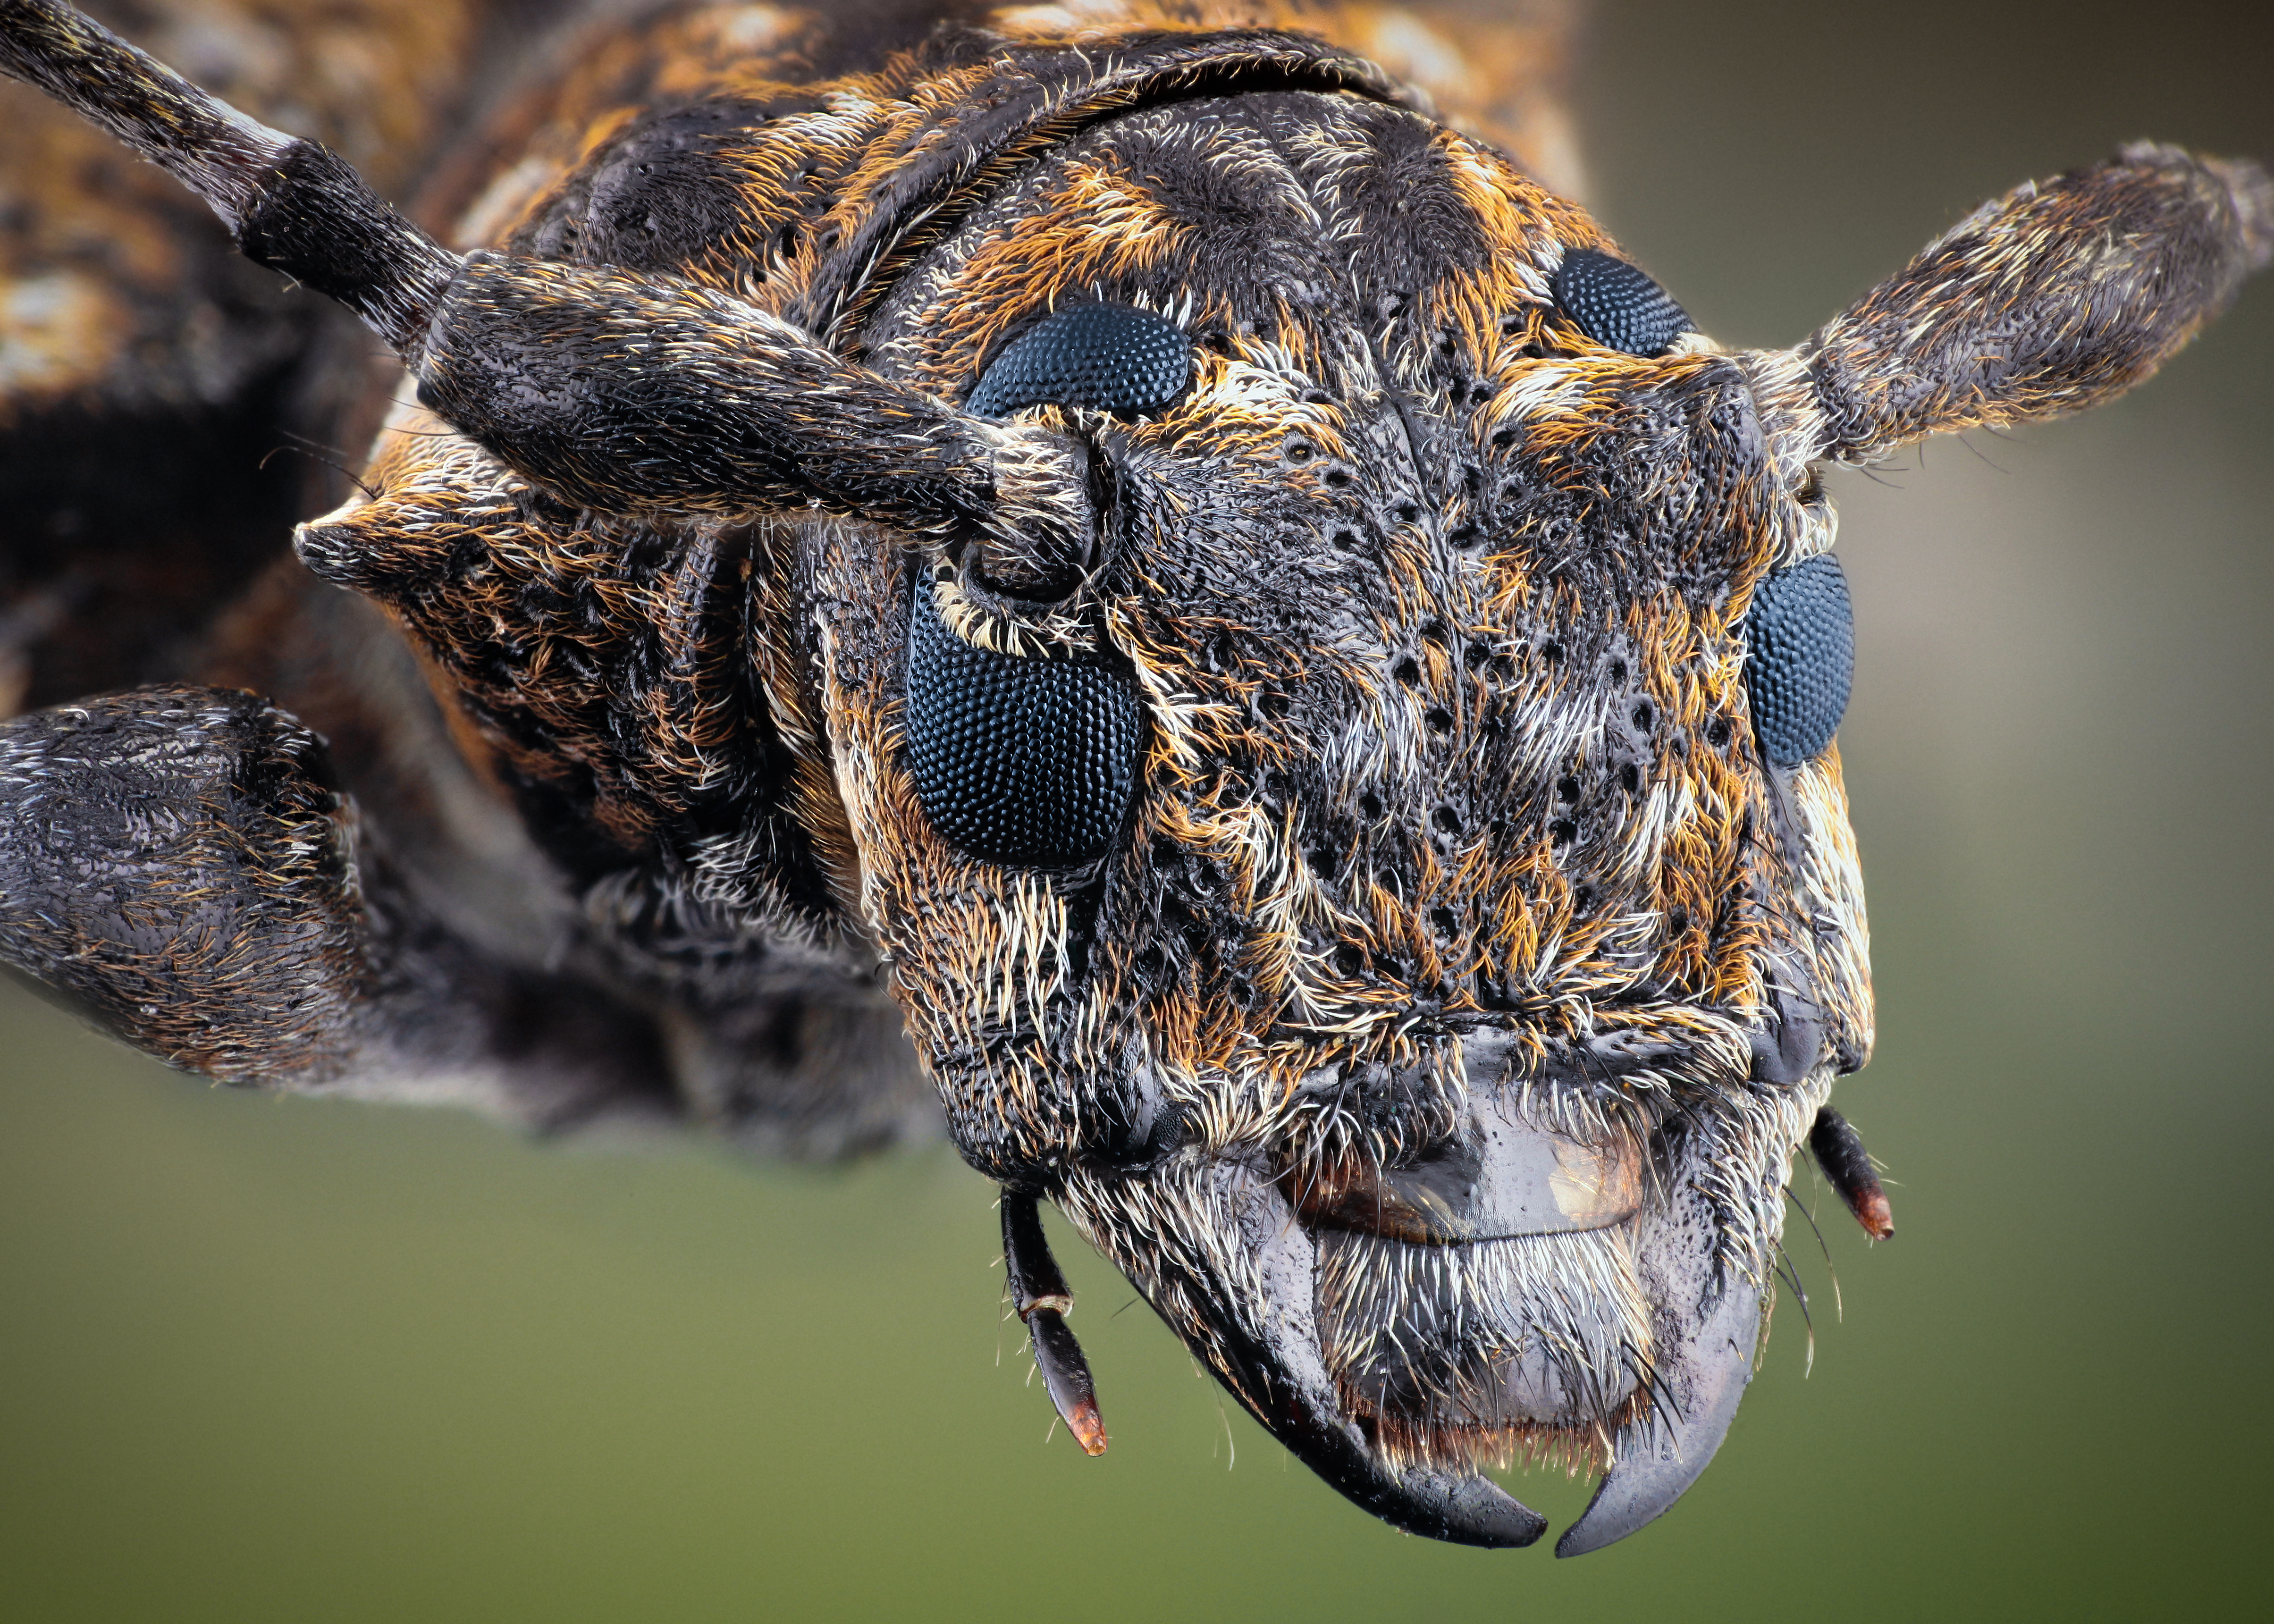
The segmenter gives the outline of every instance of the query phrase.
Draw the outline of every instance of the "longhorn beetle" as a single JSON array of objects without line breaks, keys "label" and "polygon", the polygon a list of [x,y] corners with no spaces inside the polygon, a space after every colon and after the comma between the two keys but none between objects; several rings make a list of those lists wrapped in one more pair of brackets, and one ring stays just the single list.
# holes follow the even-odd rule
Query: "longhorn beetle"
[{"label": "longhorn beetle", "polygon": [[495,116],[496,174],[442,237],[413,224],[332,151],[252,119],[52,0],[0,0],[0,65],[70,104],[203,198],[247,258],[346,306],[395,352],[394,402],[354,497],[297,530],[297,560],[238,604],[199,676],[26,714],[0,733],[0,954],[144,1051],[228,1082],[388,1095],[447,1074],[506,1116],[549,1125],[665,1115],[808,1150],[872,1143],[937,1103],[963,1157],[1000,1185],[1010,1288],[1054,1402],[1092,1454],[1106,1432],[1036,1206],[1046,1199],[1124,1273],[1236,1399],[1334,1488],[1398,1527],[1453,1542],[1522,1546],[1546,1526],[1480,1470],[1522,1454],[1594,1462],[1603,1479],[1558,1553],[1594,1551],[1663,1513],[1714,1454],[1752,1370],[1788,1163],[1803,1140],[1872,1235],[1893,1221],[1856,1134],[1826,1101],[1872,1043],[1861,885],[1833,739],[1848,698],[1853,639],[1822,467],[1870,462],[1928,434],[2080,410],[2147,376],[2274,254],[2274,187],[2256,166],[2143,144],[1987,204],[1792,350],[1727,350],[1519,157],[1540,132],[1482,108],[1465,122],[1366,53],[1385,14],[1201,4],[913,8],[892,19],[661,5]]}]

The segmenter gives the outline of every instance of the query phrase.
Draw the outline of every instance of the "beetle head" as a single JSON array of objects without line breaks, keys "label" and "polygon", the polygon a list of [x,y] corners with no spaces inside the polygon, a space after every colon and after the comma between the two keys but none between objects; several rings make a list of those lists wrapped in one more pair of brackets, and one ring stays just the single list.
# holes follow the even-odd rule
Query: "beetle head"
[{"label": "beetle head", "polygon": [[[1775,468],[1744,358],[1719,355],[1579,212],[1415,113],[1345,97],[1289,95],[1184,104],[1115,120],[1050,155],[907,274],[872,321],[872,365],[986,406],[1039,348],[1118,353],[1159,330],[1189,346],[1188,377],[1118,411],[1068,383],[1023,417],[1086,446],[1100,506],[1092,556],[1024,574],[979,545],[919,567],[858,526],[831,527],[809,613],[827,628],[832,741],[861,854],[862,897],[965,1154],[998,1178],[1052,1195],[1251,1409],[1342,1487],[1410,1526],[1501,1543],[1537,1531],[1472,1476],[1516,1453],[1584,1456],[1673,1419],[1669,1353],[1725,1297],[1751,1303],[1776,1231],[1783,1166],[1838,1070],[1870,1044],[1863,926],[1834,757],[1768,768],[1748,721],[1744,614],[1760,581],[1830,545],[1830,512],[1812,480]],[[1143,725],[1126,772],[1111,776],[1119,737],[1067,710],[1030,742],[975,688],[1062,682],[1118,686]],[[1050,850],[975,821],[968,802],[1062,803],[1058,774],[1118,786],[1109,816]],[[1754,1326],[1743,1315],[1727,1354],[1748,1357]]]},{"label": "beetle head", "polygon": [[[1820,463],[1872,457],[1931,430],[2044,415],[2102,396],[2148,371],[2263,252],[2263,182],[2153,149],[1984,212],[1797,351],[1721,353],[1574,207],[1418,114],[1347,96],[1292,94],[1179,103],[1101,124],[1033,166],[901,278],[866,332],[877,369],[1084,447],[1096,515],[1081,557],[948,546],[920,566],[860,526],[828,527],[806,611],[825,636],[831,749],[859,852],[861,897],[964,1154],[1005,1184],[1050,1194],[1261,1421],[1353,1499],[1415,1530],[1487,1544],[1527,1543],[1540,1523],[1476,1474],[1516,1455],[1618,1462],[1563,1552],[1593,1550],[1658,1515],[1712,1455],[1749,1373],[1789,1158],[1839,1074],[1864,1064],[1872,1026],[1862,891],[1831,733],[1846,697],[1848,626]],[[2183,220],[2118,266],[2092,259],[2103,234]],[[1191,346],[1173,388],[1144,381],[1162,334]]]}]

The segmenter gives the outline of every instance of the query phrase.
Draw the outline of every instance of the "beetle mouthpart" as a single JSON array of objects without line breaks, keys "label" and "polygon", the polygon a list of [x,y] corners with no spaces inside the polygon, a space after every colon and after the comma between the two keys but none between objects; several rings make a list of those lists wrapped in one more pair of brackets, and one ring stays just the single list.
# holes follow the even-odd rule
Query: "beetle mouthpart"
[{"label": "beetle mouthpart", "polygon": [[1364,1428],[1374,1452],[1407,1463],[1465,1468],[1494,1457],[1563,1457],[1592,1447],[1635,1400],[1653,1342],[1648,1302],[1636,1271],[1635,1229],[1653,1176],[1644,1142],[1623,1130],[1586,1140],[1527,1117],[1512,1089],[1472,1089],[1458,1122],[1442,1138],[1380,1163],[1358,1145],[1315,1165],[1291,1164],[1280,1185],[1317,1250],[1314,1306],[1322,1356],[1344,1411]]},{"label": "beetle mouthpart", "polygon": [[1255,1330],[1246,1335],[1221,1320],[1213,1327],[1228,1385],[1276,1438],[1326,1482],[1359,1506],[1406,1531],[1455,1543],[1489,1547],[1522,1547],[1534,1543],[1547,1529],[1547,1520],[1481,1475],[1434,1466],[1403,1466],[1387,1457],[1344,1406],[1327,1365],[1314,1302],[1319,1248],[1276,1186],[1257,1179],[1246,1169],[1215,1169],[1254,1255],[1264,1304]]},{"label": "beetle mouthpart", "polygon": [[1056,1410],[1086,1454],[1094,1457],[1104,1454],[1109,1441],[1096,1400],[1093,1378],[1075,1337],[1056,1308],[1038,1305],[1026,1319],[1035,1361]]},{"label": "beetle mouthpart", "polygon": [[[1555,1549],[1559,1558],[1584,1555],[1624,1538],[1662,1515],[1696,1480],[1718,1450],[1750,1380],[1761,1320],[1759,1289],[1723,1265],[1718,1297],[1684,1317],[1688,1324],[1661,1327],[1651,1384],[1656,1402],[1644,1407],[1615,1433],[1613,1461],[1581,1518],[1563,1533]],[[1701,1277],[1714,1267],[1708,1259],[1692,1257]]]},{"label": "beetle mouthpart", "polygon": [[1035,1196],[1004,1189],[1000,1201],[1006,1272],[1015,1310],[1028,1329],[1035,1359],[1057,1411],[1086,1454],[1095,1457],[1105,1452],[1109,1441],[1096,1399],[1094,1380],[1078,1342],[1063,1317],[1072,1310],[1073,1296],[1049,1248]]},{"label": "beetle mouthpart", "polygon": [[1315,1303],[1319,1249],[1276,1183],[1250,1161],[1209,1158],[1188,1152],[1133,1176],[1075,1167],[1057,1196],[1059,1206],[1091,1242],[1118,1265],[1190,1350],[1277,1440],[1330,1486],[1363,1508],[1412,1534],[1486,1548],[1529,1545],[1545,1531],[1547,1521],[1472,1469],[1396,1459],[1344,1406],[1322,1352]]},{"label": "beetle mouthpart", "polygon": [[[1559,1555],[1577,1555],[1620,1539],[1663,1514],[1705,1470],[1724,1438],[1752,1372],[1765,1297],[1747,1249],[1730,1244],[1707,1180],[1725,1148],[1704,1140],[1676,1148],[1668,1167],[1635,1171],[1650,1184],[1632,1216],[1601,1228],[1509,1237],[1501,1221],[1522,1185],[1528,1128],[1510,1114],[1483,1150],[1505,1165],[1498,1192],[1458,1224],[1500,1238],[1421,1244],[1304,1222],[1284,1178],[1254,1159],[1183,1154],[1136,1177],[1075,1169],[1056,1198],[1069,1218],[1126,1274],[1191,1350],[1284,1447],[1353,1503],[1412,1534],[1484,1547],[1528,1546],[1547,1523],[1430,1432],[1601,1437],[1611,1459],[1587,1510],[1559,1542]],[[1327,1265],[1351,1244],[1397,1248],[1397,1270],[1421,1279],[1430,1259],[1583,1248],[1628,1259],[1632,1297],[1591,1289],[1568,1324],[1544,1318],[1555,1292],[1463,1290],[1461,1348],[1508,1364],[1494,1410],[1481,1381],[1465,1392],[1448,1384],[1471,1368],[1458,1358],[1415,1367],[1419,1382],[1374,1404],[1348,1369],[1350,1313],[1334,1304]],[[1492,1327],[1476,1316],[1487,1307],[1508,1331],[1560,1350],[1540,1382],[1512,1343],[1488,1347]],[[1412,1189],[1395,1190],[1394,1226],[1439,1229],[1456,1218]],[[1626,1209],[1623,1171],[1584,1211],[1606,1216]],[[1577,1340],[1612,1302],[1623,1303],[1617,1331]],[[1410,1348],[1421,1348],[1423,1314],[1388,1327]],[[1608,1173],[1624,1166],[1625,1155],[1601,1148],[1590,1153]],[[1548,1270],[1568,1287],[1576,1277],[1569,1267]]]},{"label": "beetle mouthpart", "polygon": [[1462,1132],[1399,1166],[1383,1166],[1359,1156],[1331,1162],[1315,1169],[1291,1162],[1280,1182],[1303,1222],[1313,1229],[1352,1231],[1418,1245],[1445,1245],[1592,1231],[1631,1221],[1642,1204],[1647,1170],[1642,1147],[1626,1139],[1593,1145],[1525,1122],[1496,1098],[1473,1099]]},{"label": "beetle mouthpart", "polygon": [[1865,1232],[1875,1240],[1890,1239],[1894,1232],[1891,1207],[1859,1136],[1845,1117],[1827,1105],[1820,1109],[1809,1138],[1810,1147],[1828,1182],[1834,1186]]}]

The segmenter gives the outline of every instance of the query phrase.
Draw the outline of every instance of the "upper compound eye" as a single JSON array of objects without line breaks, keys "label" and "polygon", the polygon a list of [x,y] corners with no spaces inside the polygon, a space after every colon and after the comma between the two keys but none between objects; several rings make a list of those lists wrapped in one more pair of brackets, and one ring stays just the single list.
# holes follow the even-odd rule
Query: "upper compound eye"
[{"label": "upper compound eye", "polygon": [[1121,826],[1133,792],[1145,718],[1141,702],[1126,677],[1096,659],[1050,656],[1013,657],[974,646],[954,634],[939,611],[930,578],[920,574],[915,583],[907,653],[905,721],[909,765],[920,803],[936,830],[960,848],[985,861],[1020,866],[1066,867],[1105,855]]},{"label": "upper compound eye", "polygon": [[1681,335],[1694,328],[1685,312],[1652,278],[1630,264],[1593,249],[1568,249],[1551,286],[1556,301],[1583,333],[1598,342],[1636,356],[1654,357],[1664,353]]},{"label": "upper compound eye", "polygon": [[1852,613],[1843,571],[1834,556],[1826,553],[1765,577],[1756,589],[1747,616],[1748,650],[1746,677],[1754,724],[1763,754],[1772,764],[1790,769],[1811,760],[1830,743],[1841,720],[1852,685],[1854,650]]},{"label": "upper compound eye", "polygon": [[1092,303],[1061,308],[1023,333],[991,360],[966,406],[974,416],[997,417],[1029,406],[1050,404],[1108,411],[1125,416],[1160,410],[1184,391],[1192,376],[1192,343],[1182,329],[1160,316],[1129,305]]}]

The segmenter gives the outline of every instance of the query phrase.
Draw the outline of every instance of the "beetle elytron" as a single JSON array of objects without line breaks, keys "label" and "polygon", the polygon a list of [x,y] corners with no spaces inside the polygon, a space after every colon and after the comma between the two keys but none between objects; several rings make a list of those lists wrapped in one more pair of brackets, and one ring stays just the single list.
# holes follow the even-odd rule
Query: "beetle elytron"
[{"label": "beetle elytron", "polygon": [[[1524,1453],[1596,1462],[1605,1477],[1559,1553],[1595,1550],[1664,1511],[1717,1447],[1749,1375],[1788,1163],[1803,1138],[1874,1234],[1889,1218],[1860,1146],[1825,1101],[1872,1039],[1862,895],[1832,737],[1848,693],[1849,620],[1818,466],[1869,461],[1929,433],[2077,410],[2147,375],[2274,253],[2274,189],[2256,167],[2144,146],[1985,206],[1795,350],[1724,351],[1575,207],[1526,177],[1554,146],[1519,64],[1493,105],[1435,107],[1418,88],[1424,26],[1402,13],[1130,1],[811,14],[762,6],[657,4],[493,109],[443,240],[410,224],[331,152],[253,122],[49,0],[0,0],[0,64],[76,107],[201,195],[247,255],[354,311],[401,361],[362,487],[228,613],[193,685],[154,686],[27,714],[0,730],[0,954],[151,1054],[232,1082],[473,1102],[553,1127],[623,1115],[694,1118],[764,1145],[842,1151],[944,1111],[964,1157],[1002,1185],[1012,1289],[1056,1401],[1087,1447],[1104,1438],[1035,1207],[1053,1200],[1258,1419],[1339,1491],[1404,1529],[1475,1545],[1528,1545],[1545,1524],[1480,1472]],[[107,388],[99,321],[57,319],[6,408]],[[58,273],[42,310],[106,297]],[[471,35],[477,13],[441,7],[417,25]]]}]

